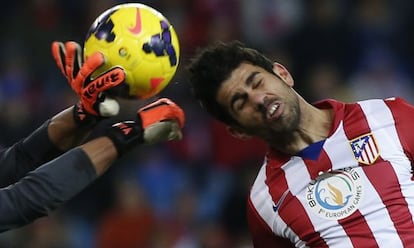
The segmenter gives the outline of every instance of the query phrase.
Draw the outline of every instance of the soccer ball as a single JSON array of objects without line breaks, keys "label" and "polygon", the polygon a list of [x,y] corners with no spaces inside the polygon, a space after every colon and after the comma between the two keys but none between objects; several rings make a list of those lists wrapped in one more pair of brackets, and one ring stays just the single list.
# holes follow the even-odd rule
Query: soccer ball
[{"label": "soccer ball", "polygon": [[85,59],[92,54],[98,51],[102,53],[106,59],[106,63],[95,72],[92,76],[96,76],[116,66],[122,67],[126,73],[126,78],[125,82],[115,89],[111,89],[110,93],[119,97],[145,99],[149,98],[157,94],[167,86],[174,76],[178,66],[180,49],[177,35],[173,27],[167,19],[158,11],[146,5],[137,3],[126,3],[117,5],[103,12],[92,24],[86,36],[84,47],[84,55]]}]

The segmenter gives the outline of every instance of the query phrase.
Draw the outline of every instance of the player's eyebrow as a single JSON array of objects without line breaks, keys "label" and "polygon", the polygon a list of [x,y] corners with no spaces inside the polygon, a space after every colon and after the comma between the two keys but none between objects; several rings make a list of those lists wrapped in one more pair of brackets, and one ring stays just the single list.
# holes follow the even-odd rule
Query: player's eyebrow
[{"label": "player's eyebrow", "polygon": [[[234,104],[237,100],[241,98],[245,98],[246,96],[246,94],[244,93],[236,92],[232,97],[230,102],[230,106],[232,111],[235,112],[234,105]],[[245,83],[246,86],[250,86],[254,80],[255,76],[260,73],[257,71],[253,71],[246,79],[244,83]]]}]

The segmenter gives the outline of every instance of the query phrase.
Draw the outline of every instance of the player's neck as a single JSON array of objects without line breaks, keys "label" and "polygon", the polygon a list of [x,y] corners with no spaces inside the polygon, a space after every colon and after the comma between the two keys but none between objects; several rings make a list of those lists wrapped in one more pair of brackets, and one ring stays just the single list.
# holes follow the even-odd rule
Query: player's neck
[{"label": "player's neck", "polygon": [[310,145],[325,139],[328,137],[330,129],[332,124],[333,118],[333,109],[319,109],[313,106],[308,104],[304,104],[301,108],[301,118],[299,126],[297,130],[289,135],[285,137],[280,137],[280,139],[276,139],[276,144],[270,145],[274,148],[284,153],[293,155],[296,154]]}]

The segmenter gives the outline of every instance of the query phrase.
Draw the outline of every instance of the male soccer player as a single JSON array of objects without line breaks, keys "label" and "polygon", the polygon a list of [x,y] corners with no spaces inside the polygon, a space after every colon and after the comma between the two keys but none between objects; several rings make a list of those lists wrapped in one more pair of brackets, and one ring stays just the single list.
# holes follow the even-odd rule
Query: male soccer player
[{"label": "male soccer player", "polygon": [[[25,225],[40,217],[45,216],[78,193],[106,171],[113,161],[135,146],[142,144],[151,144],[181,138],[181,129],[184,123],[184,113],[182,109],[169,99],[163,98],[140,109],[132,120],[116,123],[96,138],[82,144],[83,139],[103,117],[101,104],[105,102],[104,91],[123,82],[125,76],[121,67],[105,73],[93,80],[89,77],[106,60],[99,52],[95,54],[82,65],[80,46],[74,42],[53,42],[52,47],[52,53],[60,69],[73,89],[79,96],[79,102],[75,105],[64,110],[48,120],[28,137],[0,152],[0,220],[0,232]],[[107,111],[106,115],[116,114],[118,111]]]},{"label": "male soccer player", "polygon": [[414,247],[414,178],[413,174],[414,154],[414,133],[412,129],[414,121],[414,107],[401,98],[374,99],[350,103],[329,99],[310,104],[293,89],[294,81],[288,70],[281,64],[272,62],[261,53],[238,42],[215,44],[200,51],[189,66],[191,82],[195,96],[207,111],[227,125],[230,133],[243,140],[256,135],[268,144],[268,153],[248,196],[248,211],[247,216],[254,246],[258,248],[281,247]]}]

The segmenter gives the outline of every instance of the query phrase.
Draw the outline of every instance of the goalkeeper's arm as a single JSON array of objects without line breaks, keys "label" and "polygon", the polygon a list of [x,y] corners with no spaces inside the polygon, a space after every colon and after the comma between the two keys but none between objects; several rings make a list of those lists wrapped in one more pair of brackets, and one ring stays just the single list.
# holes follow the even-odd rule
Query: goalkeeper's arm
[{"label": "goalkeeper's arm", "polygon": [[3,150],[0,154],[0,187],[8,186],[21,178],[31,171],[43,164],[60,155],[64,152],[78,145],[87,135],[91,129],[90,127],[79,127],[75,122],[73,112],[75,107],[71,107],[64,110],[50,119],[46,121],[38,128],[27,137],[17,142],[10,147]]},{"label": "goalkeeper's arm", "polygon": [[92,181],[105,172],[114,160],[135,146],[141,144],[149,144],[181,138],[181,131],[184,121],[184,113],[180,108],[168,99],[162,99],[138,111],[135,121],[125,121],[115,124],[99,137],[69,151],[29,173],[16,183],[0,190],[0,232],[19,227],[29,223],[40,217],[45,216],[88,186]]}]

